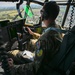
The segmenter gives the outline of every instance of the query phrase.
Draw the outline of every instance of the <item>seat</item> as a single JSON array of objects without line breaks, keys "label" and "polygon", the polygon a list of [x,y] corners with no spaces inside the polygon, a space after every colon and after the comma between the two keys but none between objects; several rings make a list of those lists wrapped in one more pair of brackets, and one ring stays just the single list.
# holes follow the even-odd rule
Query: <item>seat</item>
[{"label": "seat", "polygon": [[[60,47],[58,51],[53,58],[49,64],[47,64],[48,69],[47,70],[46,74],[48,75],[66,75],[68,70],[71,66],[72,63],[75,59],[75,25],[72,29],[67,32],[66,33],[64,37],[63,36],[63,40]],[[49,74],[47,74],[47,73],[48,73]]]}]

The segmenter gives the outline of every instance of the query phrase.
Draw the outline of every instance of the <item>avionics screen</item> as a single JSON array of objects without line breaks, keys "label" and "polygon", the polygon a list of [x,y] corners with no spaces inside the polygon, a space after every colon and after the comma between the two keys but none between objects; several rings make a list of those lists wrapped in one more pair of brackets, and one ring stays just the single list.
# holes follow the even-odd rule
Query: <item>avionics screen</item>
[{"label": "avionics screen", "polygon": [[20,19],[22,20],[19,20],[11,22],[8,23],[7,28],[9,39],[14,39],[12,38],[17,37],[17,32],[23,33],[22,32],[22,28],[24,24],[24,19]]},{"label": "avionics screen", "polygon": [[1,35],[3,36],[2,40],[5,42],[9,41],[16,37],[17,37],[17,32],[23,33],[22,32],[22,28],[24,24],[24,19],[20,19],[22,20],[19,20],[11,22],[7,20],[1,21],[0,22]]}]

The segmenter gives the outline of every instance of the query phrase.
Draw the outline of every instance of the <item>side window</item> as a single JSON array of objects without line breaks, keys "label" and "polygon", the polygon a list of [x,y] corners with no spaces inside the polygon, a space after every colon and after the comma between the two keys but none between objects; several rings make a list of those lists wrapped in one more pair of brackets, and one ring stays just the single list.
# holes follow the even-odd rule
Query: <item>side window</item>
[{"label": "side window", "polygon": [[[63,27],[68,29],[69,27],[70,22],[72,25],[71,26],[73,27],[75,23],[74,22],[74,17],[75,19],[74,13],[75,15],[75,7],[73,10],[73,6],[70,6],[69,11],[66,18],[64,25],[65,26]],[[56,20],[57,24],[61,26],[62,24],[65,13],[67,6],[66,5],[64,6],[65,5],[60,5],[60,11],[58,16]],[[72,19],[72,23],[71,21]],[[72,13],[72,11],[73,11],[73,12]],[[71,19],[71,17],[72,17],[72,18]]]},{"label": "side window", "polygon": [[62,24],[64,16],[66,10],[66,6],[59,5],[60,9],[60,10],[59,14],[56,20],[57,24],[60,25]]}]

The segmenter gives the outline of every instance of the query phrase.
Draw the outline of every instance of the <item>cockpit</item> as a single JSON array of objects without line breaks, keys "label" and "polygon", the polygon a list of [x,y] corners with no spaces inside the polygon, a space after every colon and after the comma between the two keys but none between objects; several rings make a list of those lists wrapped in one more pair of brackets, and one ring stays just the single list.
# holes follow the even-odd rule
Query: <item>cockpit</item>
[{"label": "cockpit", "polygon": [[[75,46],[75,42],[72,41],[75,41],[74,37],[75,31],[75,20],[74,22],[75,16],[75,0],[0,0],[0,58],[1,56],[0,61],[1,63],[3,60],[4,66],[5,66],[6,61],[5,61],[7,58],[8,53],[6,52],[17,49],[22,51],[30,49],[29,48],[29,41],[34,38],[35,39],[34,37],[30,35],[26,27],[28,27],[33,31],[41,34],[46,27],[45,26],[43,22],[41,21],[40,16],[40,11],[45,2],[52,1],[56,1],[60,8],[60,11],[58,16],[55,21],[56,21],[56,23],[59,27],[61,29],[56,29],[60,32],[61,32],[63,40],[61,45],[60,50],[55,56],[55,57],[51,62],[49,66],[53,67],[55,69],[54,67],[56,66],[57,67],[56,65],[61,66],[58,68],[62,69],[63,65],[62,67],[63,63],[65,65],[66,63],[66,67],[64,69],[66,72],[69,66],[70,69],[70,66],[75,59],[74,51],[75,47],[73,46]],[[30,61],[23,59],[23,61],[18,63],[17,61],[16,64],[24,64],[26,60],[27,61],[26,63],[32,62],[29,60]],[[73,40],[68,42],[71,47],[67,47],[66,45],[69,45],[66,42],[69,40]],[[6,67],[4,67],[4,68],[5,73],[9,73],[6,71],[8,71]],[[1,71],[2,71],[1,69],[0,73],[0,74],[4,74]],[[72,55],[73,57],[71,60]],[[64,50],[61,49],[65,48],[64,49]],[[57,59],[58,61],[55,60]],[[3,57],[4,55],[4,59]],[[69,61],[70,59],[70,63]],[[68,62],[68,66],[67,64]],[[57,73],[56,75],[58,75]],[[71,37],[68,37],[69,36]],[[58,62],[59,61],[61,62]]]}]

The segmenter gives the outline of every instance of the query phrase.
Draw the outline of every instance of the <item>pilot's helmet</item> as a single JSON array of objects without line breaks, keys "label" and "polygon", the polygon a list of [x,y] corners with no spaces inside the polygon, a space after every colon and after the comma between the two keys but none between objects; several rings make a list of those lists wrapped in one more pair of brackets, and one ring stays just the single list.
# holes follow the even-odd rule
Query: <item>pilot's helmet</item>
[{"label": "pilot's helmet", "polygon": [[55,20],[59,13],[60,8],[59,8],[58,4],[54,1],[48,1],[50,2],[46,2],[43,7],[41,11],[41,13],[44,19],[48,19],[49,18],[53,20]]}]

